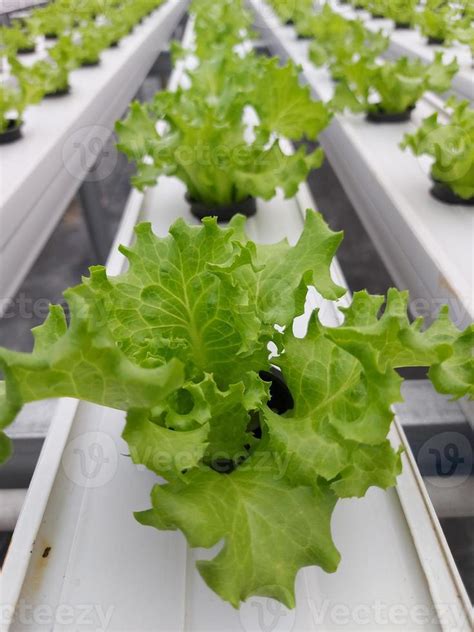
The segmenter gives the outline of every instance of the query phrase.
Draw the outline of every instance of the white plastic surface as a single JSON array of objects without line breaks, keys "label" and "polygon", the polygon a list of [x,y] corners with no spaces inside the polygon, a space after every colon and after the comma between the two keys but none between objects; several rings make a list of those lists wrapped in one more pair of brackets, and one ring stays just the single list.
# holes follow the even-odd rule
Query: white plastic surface
[{"label": "white plastic surface", "polygon": [[[432,113],[433,109],[427,100],[421,100],[409,123],[378,125],[366,122],[362,115],[343,114],[335,116],[330,126],[320,137],[328,158],[398,287],[410,290],[412,311],[430,320],[437,312],[441,304],[448,303],[451,308],[451,316],[459,327],[467,326],[474,317],[473,293],[474,287],[474,215],[472,208],[455,205],[446,205],[432,198],[429,193],[430,185],[429,168],[424,159],[418,159],[408,151],[403,151],[398,147],[405,133],[414,131],[424,117]],[[334,86],[327,69],[315,67],[308,59],[308,42],[296,40],[294,30],[290,27],[281,26],[275,14],[260,2],[252,0],[251,4],[257,10],[272,48],[284,57],[289,57],[302,66],[304,76],[316,96],[326,102],[332,97]]]},{"label": "white plastic surface", "polygon": [[104,51],[100,67],[78,69],[71,74],[71,94],[61,98],[47,99],[37,106],[29,108],[25,113],[24,138],[14,143],[0,147],[1,171],[0,204],[0,313],[9,307],[6,299],[12,297],[43,247],[83,179],[96,177],[96,172],[88,173],[99,157],[103,174],[112,172],[116,159],[115,153],[105,155],[103,151],[104,142],[113,131],[114,123],[123,113],[160,52],[167,46],[170,35],[187,6],[187,0],[168,0],[121,42],[118,48]]}]

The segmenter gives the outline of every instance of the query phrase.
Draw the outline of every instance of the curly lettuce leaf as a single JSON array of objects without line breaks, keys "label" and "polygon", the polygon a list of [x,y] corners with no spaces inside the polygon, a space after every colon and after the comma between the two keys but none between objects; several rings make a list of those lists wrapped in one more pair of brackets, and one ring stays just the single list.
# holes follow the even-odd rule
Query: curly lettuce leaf
[{"label": "curly lettuce leaf", "polygon": [[304,136],[313,139],[329,124],[331,117],[330,110],[320,101],[313,101],[309,86],[301,85],[299,77],[300,68],[289,62],[284,66],[280,66],[277,57],[263,61],[263,70],[253,96],[254,106],[260,118],[260,123],[263,129],[294,140],[299,140]]},{"label": "curly lettuce leaf", "polygon": [[450,64],[443,64],[442,54],[437,54],[433,62],[427,65],[418,60],[411,60],[405,56],[393,61],[385,61],[377,64],[369,58],[362,58],[354,63],[343,65],[338,68],[342,81],[336,88],[333,105],[337,110],[342,111],[347,108],[355,112],[376,110],[390,114],[401,113],[414,106],[427,90],[445,92],[450,86],[453,77],[460,68],[454,59]]},{"label": "curly lettuce leaf", "polygon": [[432,174],[433,178],[448,185],[456,194],[465,199],[471,199],[474,195],[474,110],[469,107],[469,101],[463,101],[451,100],[447,103],[453,108],[453,113],[448,123],[443,125],[438,120],[438,114],[436,113],[424,119],[421,125],[415,133],[406,135],[401,145],[402,148],[410,148],[416,156],[425,154],[433,157]]},{"label": "curly lettuce leaf", "polygon": [[[389,292],[385,306],[383,297],[357,292],[339,327],[326,327],[314,313],[306,337],[296,339],[291,328],[293,319],[301,313],[308,285],[315,286],[326,299],[335,300],[345,291],[333,283],[329,269],[342,235],[331,232],[318,214],[308,211],[303,232],[297,244],[255,245],[245,234],[245,219],[238,216],[224,229],[213,218],[191,227],[179,219],[164,239],[153,235],[149,224],[138,225],[134,246],[121,249],[128,259],[128,270],[117,277],[109,277],[103,267],[92,268],[90,278],[66,293],[72,317],[68,326],[62,308],[53,305],[48,321],[35,331],[36,345],[31,355],[0,349],[0,365],[6,381],[0,384],[0,427],[5,428],[25,401],[57,396],[71,396],[128,411],[123,437],[129,443],[130,457],[166,480],[152,489],[152,508],[136,515],[140,522],[161,529],[183,531],[192,546],[207,547],[224,544],[212,560],[197,563],[207,585],[236,607],[252,594],[273,597],[293,607],[295,575],[303,566],[318,565],[329,573],[336,570],[340,557],[331,538],[331,515],[338,498],[363,496],[372,485],[384,488],[394,485],[401,466],[399,451],[394,450],[386,438],[393,418],[392,404],[401,400],[399,366],[430,366],[430,377],[438,390],[459,397],[473,394],[473,327],[461,333],[450,321],[446,311],[425,331],[420,319],[411,324],[407,314],[408,295],[393,289]],[[287,410],[277,409],[268,380],[270,342],[279,352],[272,362],[280,368],[292,398]],[[0,458],[5,459],[10,448],[4,433],[0,435]]]},{"label": "curly lettuce leaf", "polygon": [[[251,53],[240,56],[234,52],[218,51],[213,57],[202,60],[197,68],[187,73],[190,85],[172,92],[159,92],[151,104],[132,104],[128,117],[116,125],[119,138],[118,147],[137,163],[137,173],[132,182],[141,189],[154,184],[160,175],[173,175],[185,183],[189,197],[207,204],[210,208],[243,200],[250,196],[271,199],[280,187],[287,198],[293,196],[311,169],[320,167],[323,157],[321,148],[308,154],[303,146],[292,156],[281,150],[281,139],[298,140],[305,136],[315,139],[317,135],[330,122],[331,114],[325,105],[312,99],[308,87],[300,86],[297,67],[290,63],[280,68],[275,59],[268,60]],[[248,117],[253,108],[256,120],[253,124]]]},{"label": "curly lettuce leaf", "polygon": [[186,536],[191,546],[210,548],[223,540],[225,546],[212,561],[199,561],[197,566],[206,583],[216,592],[235,607],[254,594],[276,598],[290,608],[295,607],[294,586],[297,571],[304,566],[317,565],[330,573],[336,570],[340,556],[331,538],[330,519],[337,498],[323,481],[312,486],[295,486],[281,476],[281,472],[276,463],[268,462],[266,453],[257,451],[242,467],[228,476],[201,467],[188,474],[185,481],[155,487],[152,493],[153,509],[135,514],[142,524],[169,530],[180,529]]}]

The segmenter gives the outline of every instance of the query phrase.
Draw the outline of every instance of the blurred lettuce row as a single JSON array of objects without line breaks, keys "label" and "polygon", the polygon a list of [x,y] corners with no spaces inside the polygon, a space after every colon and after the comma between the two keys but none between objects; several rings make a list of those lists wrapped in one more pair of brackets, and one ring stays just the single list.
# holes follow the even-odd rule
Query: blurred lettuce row
[{"label": "blurred lettuce row", "polygon": [[[143,17],[162,4],[162,0],[82,0],[80,6],[73,0],[58,0],[45,6],[33,10],[30,17],[14,20],[13,25],[0,27],[0,48],[8,59],[10,74],[0,85],[0,134],[21,126],[24,112],[28,106],[38,103],[46,96],[68,93],[69,89],[69,73],[76,68],[99,63],[102,50],[119,42]],[[39,35],[57,40],[45,56],[32,64],[25,63],[18,55],[34,51]]]}]

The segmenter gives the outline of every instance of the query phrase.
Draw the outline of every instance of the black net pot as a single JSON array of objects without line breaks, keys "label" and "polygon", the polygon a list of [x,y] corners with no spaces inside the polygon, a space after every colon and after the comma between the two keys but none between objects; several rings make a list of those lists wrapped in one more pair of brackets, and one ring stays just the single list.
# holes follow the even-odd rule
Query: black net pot
[{"label": "black net pot", "polygon": [[427,41],[428,45],[444,45],[445,43],[445,39],[443,38],[435,37],[431,37],[431,36],[427,38]]},{"label": "black net pot", "polygon": [[22,136],[22,124],[15,120],[10,120],[7,129],[0,133],[0,144],[8,144],[20,139]]},{"label": "black net pot", "polygon": [[91,67],[96,67],[100,65],[100,59],[91,61],[87,60],[83,62],[82,62],[80,66],[84,68]]},{"label": "black net pot", "polygon": [[[270,409],[277,414],[281,415],[294,408],[294,400],[281,372],[278,368],[272,366],[267,370],[260,371],[259,375],[262,380],[269,383],[269,390],[270,398],[267,404]],[[231,474],[240,464],[245,462],[246,458],[245,454],[250,455],[250,445],[245,445],[237,462],[229,458],[219,458],[212,461],[211,468],[221,474]],[[262,428],[260,415],[250,414],[250,420],[247,430],[254,438],[258,440],[262,438]]]},{"label": "black net pot", "polygon": [[217,217],[217,222],[229,222],[236,214],[241,214],[247,217],[254,216],[257,210],[256,199],[250,196],[242,201],[220,206],[210,206],[207,204],[193,199],[186,193],[186,200],[190,206],[191,214],[200,219],[207,217]]},{"label": "black net pot", "polygon": [[366,120],[370,122],[377,123],[399,123],[406,122],[410,120],[412,111],[415,109],[415,106],[411,106],[403,112],[397,113],[389,113],[384,111],[380,109],[369,111],[366,116]]},{"label": "black net pot", "polygon": [[36,47],[34,44],[33,46],[21,48],[17,49],[17,54],[25,55],[34,53],[36,51]]},{"label": "black net pot", "polygon": [[433,185],[430,191],[431,195],[436,199],[446,204],[453,205],[460,205],[465,206],[474,207],[474,197],[466,199],[461,197],[454,192],[448,185],[442,182],[433,179]]},{"label": "black net pot", "polygon": [[54,98],[64,96],[70,94],[71,89],[69,85],[66,86],[66,87],[58,89],[54,91],[46,93],[44,96],[46,98]]}]

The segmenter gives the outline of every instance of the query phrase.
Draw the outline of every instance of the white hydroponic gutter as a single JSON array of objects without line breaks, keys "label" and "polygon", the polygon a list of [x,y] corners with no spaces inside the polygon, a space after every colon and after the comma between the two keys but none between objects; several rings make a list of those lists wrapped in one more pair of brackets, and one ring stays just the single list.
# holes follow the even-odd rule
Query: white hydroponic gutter
[{"label": "white hydroponic gutter", "polygon": [[[398,487],[387,492],[372,488],[363,500],[343,500],[337,504],[332,523],[335,541],[342,554],[340,569],[330,576],[314,566],[300,571],[297,580],[297,608],[290,612],[267,599],[252,599],[237,612],[208,589],[194,567],[195,560],[213,555],[209,550],[190,550],[180,532],[161,532],[138,525],[131,512],[149,506],[149,492],[158,478],[130,461],[127,445],[121,438],[125,413],[65,398],[55,415],[6,559],[2,579],[3,603],[13,606],[16,619],[9,629],[13,632],[24,630],[107,630],[111,632],[290,632],[307,632],[339,629],[424,631],[441,629],[437,617],[443,615],[443,630],[469,630],[467,598],[420,477],[407,452]],[[116,249],[118,243],[129,244],[133,239],[133,225],[140,220],[149,220],[157,234],[166,235],[169,225],[179,217],[195,223],[184,200],[184,185],[175,179],[164,178],[144,195],[132,191],[108,264],[109,275],[120,274],[127,262]],[[258,214],[247,221],[250,236],[260,242],[273,242],[286,237],[294,243],[302,231],[304,210],[315,206],[305,184],[293,200],[283,200],[280,196],[269,202],[259,202]],[[336,325],[341,321],[333,303],[322,302],[315,292],[308,293],[308,308],[320,304],[324,323]],[[397,422],[391,436],[394,446],[406,442]],[[336,261],[332,269],[334,281],[346,284]],[[178,84],[182,63],[174,74],[172,85]],[[190,41],[190,26],[185,33],[185,43]],[[296,327],[305,327],[302,318]]]},{"label": "white hydroponic gutter", "polygon": [[445,61],[450,62],[453,58],[457,59],[460,69],[453,79],[452,86],[453,91],[460,97],[474,101],[474,74],[472,57],[469,47],[456,42],[448,46],[430,45],[426,44],[426,38],[422,36],[419,30],[414,28],[398,30],[394,28],[394,24],[391,20],[373,19],[369,12],[357,12],[349,5],[341,5],[337,0],[333,0],[330,5],[347,18],[364,17],[364,25],[373,32],[383,29],[390,38],[390,44],[387,55],[393,58],[404,56],[414,59],[418,58],[428,64],[432,61],[436,52],[443,52]]},{"label": "white hydroponic gutter", "polygon": [[33,9],[38,5],[45,4],[48,0],[2,0],[0,3],[0,16],[9,13],[13,13],[25,10]]},{"label": "white hydroponic gutter", "polygon": [[[430,193],[429,163],[398,147],[405,133],[414,132],[424,118],[434,111],[431,98],[420,100],[410,122],[397,124],[375,124],[366,122],[363,115],[344,114],[335,116],[330,126],[320,136],[321,142],[336,173],[398,287],[410,289],[412,312],[430,319],[435,316],[441,304],[448,303],[451,309],[451,317],[460,328],[472,323],[474,308],[472,296],[474,284],[474,215],[471,208],[457,205],[447,205],[432,198]],[[270,43],[270,47],[283,58],[291,58],[302,67],[305,79],[318,99],[329,101],[333,95],[334,84],[326,68],[316,68],[310,61],[308,55],[308,42],[297,40],[293,27],[282,26],[276,15],[265,2],[249,0],[258,17],[257,23]]]},{"label": "white hydroponic gutter", "polygon": [[[30,107],[25,111],[23,131],[24,138],[14,143],[1,146],[2,168],[2,185],[0,189],[0,298],[13,297],[84,178],[91,177],[88,173],[99,158],[112,172],[116,159],[116,154],[104,155],[104,143],[113,131],[115,121],[120,118],[159,54],[166,46],[170,35],[186,9],[189,0],[168,0],[136,27],[134,32],[121,40],[118,48],[102,51],[100,67],[75,69],[70,76],[71,94],[61,98],[44,99],[40,105]],[[0,301],[0,316],[7,306],[4,301]]]}]

